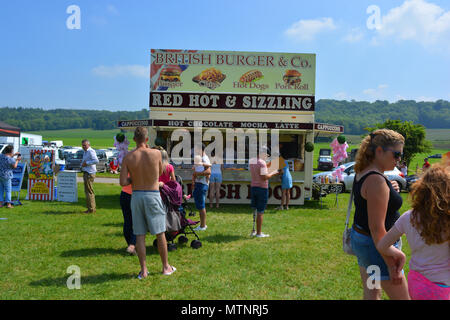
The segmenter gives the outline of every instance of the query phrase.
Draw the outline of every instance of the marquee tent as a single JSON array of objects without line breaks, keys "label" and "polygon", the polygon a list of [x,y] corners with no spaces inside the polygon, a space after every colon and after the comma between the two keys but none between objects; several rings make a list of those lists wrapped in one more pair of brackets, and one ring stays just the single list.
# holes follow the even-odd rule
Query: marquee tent
[{"label": "marquee tent", "polygon": [[16,127],[15,127],[4,122],[0,121],[0,136],[16,137],[20,137],[20,128]]}]

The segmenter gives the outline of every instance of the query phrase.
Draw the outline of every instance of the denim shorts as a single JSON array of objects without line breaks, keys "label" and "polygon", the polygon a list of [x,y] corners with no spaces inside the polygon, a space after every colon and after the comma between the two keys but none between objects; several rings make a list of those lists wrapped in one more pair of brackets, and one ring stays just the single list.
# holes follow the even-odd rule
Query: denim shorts
[{"label": "denim shorts", "polygon": [[264,213],[268,200],[268,188],[255,187],[251,187],[251,206],[252,208],[257,210],[257,213]]},{"label": "denim shorts", "polygon": [[[370,266],[378,266],[380,269],[380,280],[390,280],[388,268],[384,260],[376,248],[376,247],[371,236],[367,236],[357,232],[352,228],[351,231],[351,243],[352,249],[356,256],[358,261],[358,265],[366,269]],[[400,238],[394,245],[397,249],[401,250],[402,244]]]},{"label": "denim shorts", "polygon": [[219,173],[211,173],[210,178],[210,183],[222,183],[222,175]]},{"label": "denim shorts", "polygon": [[208,189],[208,185],[202,183],[196,182],[195,185],[194,189],[193,194],[194,199],[197,210],[201,210],[205,208],[205,204],[206,196]]}]

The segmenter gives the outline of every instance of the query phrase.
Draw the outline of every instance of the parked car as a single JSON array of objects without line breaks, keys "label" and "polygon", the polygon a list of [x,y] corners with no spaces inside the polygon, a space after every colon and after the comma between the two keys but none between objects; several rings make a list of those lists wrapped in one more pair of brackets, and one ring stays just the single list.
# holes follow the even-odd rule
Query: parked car
[{"label": "parked car", "polygon": [[[332,175],[332,173],[338,168],[334,168],[330,171],[326,171],[313,175],[313,182],[320,183],[323,176],[325,179],[326,175],[330,181],[333,181],[335,179]],[[355,162],[349,162],[343,164],[344,168],[346,169],[351,166],[354,166]]]},{"label": "parked car", "polygon": [[114,152],[113,150],[107,149],[99,149],[97,150],[105,152],[106,155],[108,160],[113,156]]},{"label": "parked car", "polygon": [[428,158],[436,158],[441,159],[442,158],[442,154],[436,154],[428,156]]},{"label": "parked car", "polygon": [[[343,165],[345,169],[342,174],[343,178],[341,182],[344,186],[344,191],[351,191],[355,174],[354,169],[355,162],[344,163]],[[385,171],[384,173],[390,181],[396,180],[401,190],[408,190],[407,186],[407,182],[402,173],[396,168],[391,171]],[[313,182],[320,183],[323,176],[328,176],[330,181],[334,181],[336,179],[332,175],[332,173],[336,168],[330,171],[319,173],[313,176]]]},{"label": "parked car", "polygon": [[420,178],[416,175],[408,175],[410,176],[406,176],[405,179],[407,184],[406,186],[406,190],[411,191],[411,189],[412,185]]},{"label": "parked car", "polygon": [[97,172],[107,172],[109,167],[109,163],[107,154],[106,154],[105,150],[95,150],[96,152],[97,157],[99,161],[96,166]]},{"label": "parked car", "polygon": [[318,163],[318,170],[332,170],[333,166],[332,157],[330,156],[319,156]]},{"label": "parked car", "polygon": [[[384,174],[390,181],[397,181],[398,184],[400,188],[400,192],[402,190],[407,190],[407,183],[403,175],[398,168],[394,168],[394,170],[389,171],[385,171]],[[349,167],[344,171],[343,177],[344,191],[351,191],[352,189],[355,174],[354,169],[354,165]]]},{"label": "parked car", "polygon": [[70,155],[69,154],[65,154],[69,156],[66,159],[66,169],[69,170],[74,170],[81,171],[81,163],[83,158],[84,152],[83,150],[79,150],[75,153]]},{"label": "parked car", "polygon": [[[84,153],[84,150],[80,150],[66,160],[66,169],[69,170],[74,170],[81,171],[81,166]],[[107,157],[106,153],[102,150],[95,150],[96,152],[97,157],[99,161],[96,166],[97,172],[107,172],[109,163]]]}]

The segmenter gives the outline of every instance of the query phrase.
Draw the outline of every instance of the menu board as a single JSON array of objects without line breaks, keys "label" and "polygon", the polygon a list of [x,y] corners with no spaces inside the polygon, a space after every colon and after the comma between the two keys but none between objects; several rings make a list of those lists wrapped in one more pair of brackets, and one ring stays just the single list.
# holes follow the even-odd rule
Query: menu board
[{"label": "menu board", "polygon": [[228,93],[269,94],[315,96],[315,71],[316,67],[315,54],[251,52],[223,51],[171,50],[161,50],[151,49],[151,72],[150,76],[151,92],[193,92]]}]

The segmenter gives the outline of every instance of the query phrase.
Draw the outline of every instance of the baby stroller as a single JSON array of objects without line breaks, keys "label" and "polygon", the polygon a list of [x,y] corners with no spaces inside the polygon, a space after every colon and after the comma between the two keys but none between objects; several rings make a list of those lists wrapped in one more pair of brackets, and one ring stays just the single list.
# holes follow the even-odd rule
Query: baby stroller
[{"label": "baby stroller", "polygon": [[[201,248],[202,244],[197,234],[193,229],[200,221],[192,221],[186,217],[186,210],[187,204],[182,192],[182,185],[178,182],[174,181],[170,181],[160,188],[161,198],[166,209],[166,220],[167,230],[165,233],[166,239],[168,243],[168,250],[172,251],[177,249],[177,246],[174,242],[178,236],[178,243],[183,244],[189,242],[187,235],[192,233],[196,238],[191,242],[190,246],[195,249]],[[157,247],[157,239],[152,244]],[[178,180],[182,182],[181,178]]]}]

